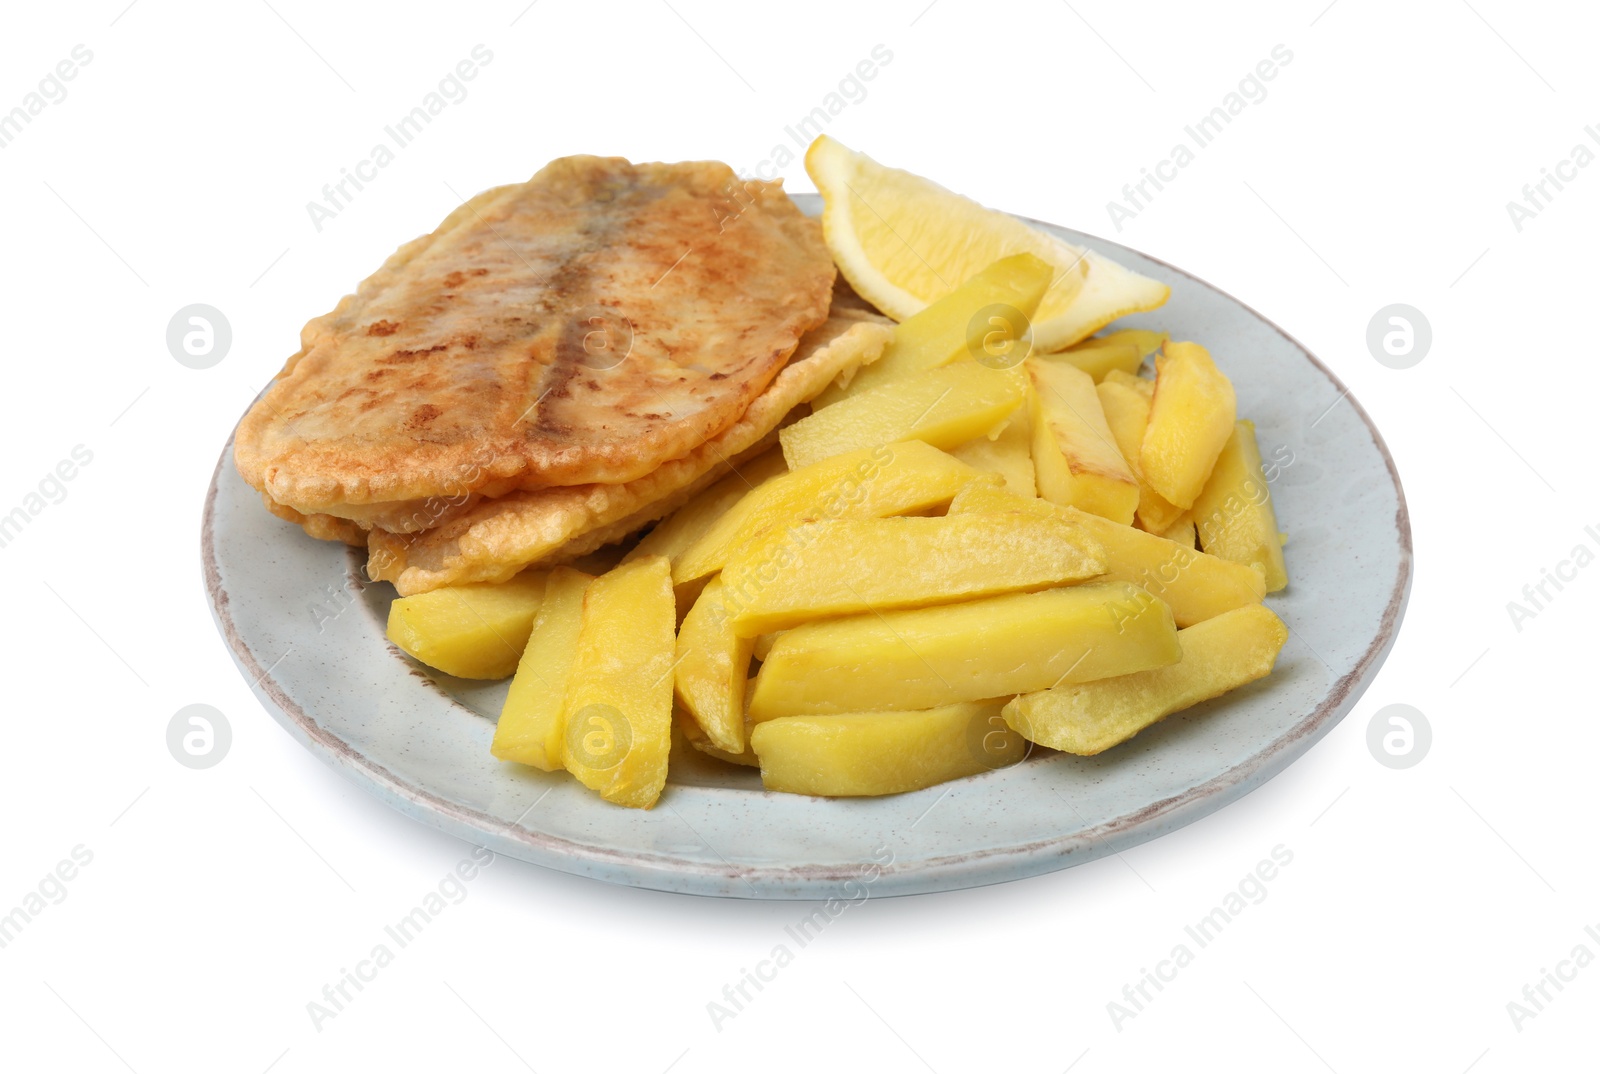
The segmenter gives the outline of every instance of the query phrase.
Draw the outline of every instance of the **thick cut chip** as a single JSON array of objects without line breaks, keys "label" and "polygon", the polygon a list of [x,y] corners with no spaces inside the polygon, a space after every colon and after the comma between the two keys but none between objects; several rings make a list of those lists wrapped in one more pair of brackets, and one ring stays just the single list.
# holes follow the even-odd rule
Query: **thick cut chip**
[{"label": "thick cut chip", "polygon": [[1156,360],[1157,380],[1140,457],[1143,477],[1158,494],[1182,510],[1192,507],[1223,448],[1233,434],[1237,402],[1232,384],[1214,363],[1205,347],[1193,343],[1168,342]]},{"label": "thick cut chip", "polygon": [[1172,526],[1162,532],[1161,536],[1168,540],[1173,542],[1186,549],[1194,549],[1198,548],[1196,524],[1192,512],[1183,512]]},{"label": "thick cut chip", "polygon": [[1137,343],[1129,341],[1106,340],[1094,338],[1062,352],[1040,357],[1052,362],[1063,362],[1074,366],[1089,374],[1095,383],[1101,382],[1111,371],[1136,373],[1143,361],[1143,356]]},{"label": "thick cut chip", "polygon": [[714,746],[735,755],[745,750],[743,703],[754,638],[735,634],[725,601],[723,579],[711,578],[684,619],[677,637],[675,688],[679,702]]},{"label": "thick cut chip", "polygon": [[1260,570],[1201,552],[1159,536],[1116,523],[1073,508],[1056,505],[1044,500],[1019,497],[998,488],[973,485],[956,495],[949,508],[951,515],[972,512],[1013,512],[1060,517],[1079,525],[1104,547],[1107,563],[1105,578],[1139,585],[1169,604],[1179,627],[1191,625],[1239,607],[1262,601],[1266,586]]},{"label": "thick cut chip", "polygon": [[1262,570],[1269,593],[1281,590],[1288,584],[1280,534],[1267,478],[1264,472],[1252,421],[1237,421],[1235,430],[1217,460],[1205,488],[1195,502],[1193,516],[1201,547],[1208,553],[1230,561],[1252,565]]},{"label": "thick cut chip", "polygon": [[1143,329],[1125,329],[1088,339],[1065,350],[1048,356],[1050,360],[1069,362],[1090,373],[1097,384],[1115,374],[1131,377],[1138,372],[1145,358],[1159,349],[1168,337],[1167,333]]},{"label": "thick cut chip", "polygon": [[234,457],[245,480],[297,513],[335,515],[399,532],[432,526],[426,501],[501,495],[515,489],[633,481],[729,428],[776,376],[804,333],[826,320],[835,273],[816,222],[803,217],[777,184],[742,180],[720,162],[632,165],[618,158],[574,157],[554,161],[526,183],[489,190],[453,212],[435,232],[405,245],[332,311],[305,326],[299,351],[239,426]]},{"label": "thick cut chip", "polygon": [[673,562],[718,519],[749,492],[788,471],[781,450],[774,448],[735,468],[735,472],[703,490],[651,530],[625,557],[625,562],[647,555],[663,555]]},{"label": "thick cut chip", "polygon": [[1161,534],[1173,526],[1183,512],[1169,503],[1151,488],[1142,476],[1140,453],[1149,415],[1151,397],[1125,383],[1108,379],[1095,386],[1108,425],[1125,460],[1139,485],[1139,498],[1136,516],[1141,527],[1149,532]]},{"label": "thick cut chip", "polygon": [[[759,767],[759,760],[748,744],[750,726],[747,720],[744,726],[744,749],[738,753],[722,750],[710,741],[693,717],[679,705],[674,712],[674,725],[677,732],[674,745],[675,750],[687,747],[701,754],[729,764],[751,767]],[[675,771],[680,763],[676,755],[670,763]]]},{"label": "thick cut chip", "polygon": [[731,428],[680,458],[665,463],[648,475],[620,485],[596,484],[515,493],[478,504],[464,516],[421,534],[397,534],[375,529],[369,536],[369,575],[393,582],[403,595],[466,581],[502,580],[531,563],[574,558],[623,537],[670,513],[699,491],[773,444],[772,432],[788,412],[823,389],[838,373],[874,359],[890,337],[890,329],[865,314],[838,314],[806,339],[801,352]]},{"label": "thick cut chip", "polygon": [[924,708],[1039,690],[1065,682],[1082,682],[1166,665],[1180,658],[1174,623],[1169,606],[1135,585],[1115,582],[1069,586],[1032,593],[1016,593],[943,606],[867,614],[808,624],[787,631],[777,640],[758,674],[749,705],[750,720],[758,722],[785,716]]},{"label": "thick cut chip", "polygon": [[1040,496],[1055,503],[1072,505],[1123,524],[1132,524],[1139,501],[1139,485],[1122,455],[1108,425],[1091,376],[1071,365],[1030,357],[1024,365],[1033,385],[1029,401],[1037,485]]},{"label": "thick cut chip", "polygon": [[767,790],[826,796],[870,796],[902,793],[1012,765],[1027,755],[1027,742],[1004,722],[999,700],[956,704],[922,711],[876,712],[788,717],[757,724],[752,730],[752,746],[760,761],[763,783]]},{"label": "thick cut chip", "polygon": [[813,404],[819,408],[856,394],[967,358],[987,357],[993,364],[1005,360],[1008,347],[1020,347],[1025,355],[1030,339],[1029,322],[1054,274],[1052,267],[1032,254],[1025,253],[1002,258],[973,275],[953,291],[907,319],[895,329],[894,339],[877,362],[858,373],[846,387],[830,387]]},{"label": "thick cut chip", "polygon": [[541,605],[547,579],[543,573],[530,572],[503,583],[457,586],[391,602],[386,630],[389,640],[422,663],[456,677],[475,679],[501,679],[513,673],[527,643]]},{"label": "thick cut chip", "polygon": [[1289,633],[1282,621],[1263,605],[1249,605],[1177,632],[1183,657],[1175,664],[1132,674],[1021,695],[1005,706],[1004,716],[1009,725],[1034,742],[1073,754],[1094,755],[1127,739],[1166,716],[1269,675]]},{"label": "thick cut chip", "polygon": [[999,484],[998,476],[979,471],[920,441],[907,441],[843,454],[774,479],[743,498],[704,533],[674,564],[674,581],[680,585],[719,570],[735,552],[770,529],[776,531],[810,520],[840,518],[876,518],[915,512],[948,504],[958,491],[970,483]]},{"label": "thick cut chip", "polygon": [[909,440],[919,440],[940,448],[953,447],[995,429],[1023,404],[1027,380],[1012,370],[994,368],[966,359],[902,381],[892,381],[819,410],[780,431],[780,442],[791,470],[858,449]]},{"label": "thick cut chip", "polygon": [[724,566],[717,592],[735,633],[749,638],[827,617],[889,609],[950,603],[1001,593],[1037,589],[1092,578],[1104,572],[1106,562],[1099,546],[1085,531],[1061,520],[1019,515],[967,514],[958,516],[816,521],[776,534],[775,539],[750,546]]},{"label": "thick cut chip", "polygon": [[1142,359],[1157,352],[1170,337],[1169,332],[1146,329],[1129,328],[1109,332],[1084,341],[1080,346],[1104,342],[1131,342],[1139,347]]},{"label": "thick cut chip", "polygon": [[490,751],[497,757],[553,772],[562,769],[563,706],[576,654],[585,591],[593,576],[562,566],[550,572],[539,613],[509,689],[498,720]]},{"label": "thick cut chip", "polygon": [[612,803],[647,809],[654,805],[664,786],[671,743],[675,609],[668,562],[658,555],[623,565],[590,583],[585,593],[576,651],[563,706],[562,764],[582,783]]},{"label": "thick cut chip", "polygon": [[760,661],[764,661],[781,633],[781,631],[758,636],[754,641],[753,659]]},{"label": "thick cut chip", "polygon": [[1005,489],[1020,495],[1032,497],[1037,495],[1036,475],[1032,455],[1032,438],[1029,408],[1025,405],[1018,408],[999,432],[976,438],[948,450],[952,456],[978,469],[999,474],[1003,479]]},{"label": "thick cut chip", "polygon": [[[750,767],[759,767],[759,761],[749,744],[749,737],[752,726],[746,714],[743,718],[742,740],[744,744],[741,752],[724,751],[712,743],[693,716],[679,705],[674,708],[674,724],[682,740],[695,751],[726,763]],[[754,678],[745,681],[740,709],[741,713],[747,712],[749,697],[754,688]]]},{"label": "thick cut chip", "polygon": [[1144,396],[1147,401],[1153,399],[1154,389],[1154,381],[1120,370],[1115,369],[1107,372],[1102,383],[1106,383],[1122,385],[1137,391]]}]

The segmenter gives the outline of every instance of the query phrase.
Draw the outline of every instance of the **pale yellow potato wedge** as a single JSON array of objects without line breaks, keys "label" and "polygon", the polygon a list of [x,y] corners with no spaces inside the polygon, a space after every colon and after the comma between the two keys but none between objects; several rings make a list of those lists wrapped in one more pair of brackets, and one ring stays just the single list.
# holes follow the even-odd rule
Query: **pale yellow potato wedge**
[{"label": "pale yellow potato wedge", "polygon": [[972,486],[958,494],[949,507],[951,515],[972,512],[1019,512],[1037,515],[1056,515],[1083,526],[1104,548],[1108,565],[1104,579],[1126,582],[1143,587],[1169,605],[1177,623],[1182,628],[1242,606],[1260,602],[1265,594],[1265,582],[1259,570],[1187,548],[1167,539],[1044,500],[1019,497],[992,486]]},{"label": "pale yellow potato wedge", "polygon": [[1142,364],[1145,356],[1137,342],[1092,338],[1064,351],[1038,356],[1039,360],[1073,365],[1088,374],[1096,382],[1102,381],[1111,371],[1136,372]]},{"label": "pale yellow potato wedge", "polygon": [[781,450],[776,447],[737,467],[736,471],[706,488],[655,526],[622,561],[629,562],[650,555],[664,555],[674,562],[719,518],[750,491],[788,471]]},{"label": "pale yellow potato wedge", "polygon": [[[893,338],[877,361],[856,371],[846,386],[830,386],[811,403],[815,411],[843,399],[966,358],[976,358],[983,353],[984,337],[973,338],[973,319],[990,307],[1005,307],[1005,311],[994,311],[1008,322],[995,328],[1005,332],[1016,314],[1025,323],[1033,315],[1055,272],[1051,265],[1027,252],[999,259],[971,276],[954,290],[900,323],[894,330]],[[1032,337],[1015,339],[1014,345],[1026,349]]]},{"label": "pale yellow potato wedge", "polygon": [[1269,594],[1285,588],[1288,582],[1281,540],[1269,485],[1265,477],[1252,421],[1241,420],[1218,458],[1206,485],[1194,506],[1194,518],[1200,545],[1208,553],[1235,562],[1252,565],[1262,570]]},{"label": "pale yellow potato wedge", "polygon": [[[1095,389],[1108,425],[1131,470],[1138,476],[1137,457],[1148,415],[1150,398],[1121,381],[1106,380],[1096,384]],[[1133,457],[1128,459],[1131,447]]]},{"label": "pale yellow potato wedge", "polygon": [[1155,384],[1153,380],[1145,378],[1119,370],[1112,370],[1106,374],[1103,383],[1110,383],[1123,385],[1139,392],[1148,400],[1153,399]]},{"label": "pale yellow potato wedge", "polygon": [[953,447],[995,429],[1023,404],[1025,381],[1012,370],[992,368],[972,360],[965,360],[855,394],[781,429],[778,438],[791,471],[860,449],[915,439],[940,448]]},{"label": "pale yellow potato wedge", "polygon": [[852,616],[794,627],[777,640],[758,674],[747,714],[756,723],[785,716],[928,708],[1037,690],[1061,683],[1086,681],[1165,665],[1179,658],[1174,623],[1168,606],[1135,585],[1110,581],[992,597],[943,606]]},{"label": "pale yellow potato wedge", "polygon": [[722,750],[713,745],[708,741],[698,741],[690,740],[690,745],[698,751],[725,763],[749,767],[759,768],[759,759],[753,749],[747,744],[744,750],[737,754]]},{"label": "pale yellow potato wedge", "polygon": [[[715,594],[733,634],[751,638],[826,617],[957,602],[1002,593],[1037,589],[1092,578],[1104,572],[1107,562],[1099,545],[1080,528],[1055,518],[972,514],[958,516],[816,521],[783,531],[732,556],[724,568]],[[686,632],[695,612],[683,624]]]},{"label": "pale yellow potato wedge", "polygon": [[1087,340],[1068,350],[1080,348],[1091,344],[1105,342],[1125,343],[1130,342],[1139,347],[1142,359],[1159,351],[1170,337],[1169,332],[1145,329],[1130,328],[1113,331]]},{"label": "pale yellow potato wedge", "polygon": [[1160,535],[1186,549],[1198,549],[1196,525],[1193,514],[1189,512],[1184,512],[1173,525]]},{"label": "pale yellow potato wedge", "polygon": [[[731,753],[720,749],[711,743],[692,716],[677,707],[674,714],[674,725],[678,733],[675,737],[675,748],[687,747],[698,753],[725,763],[755,768],[759,768],[759,760],[748,744],[749,724],[745,725],[745,746],[741,753]],[[669,763],[669,771],[674,771],[681,762],[674,756]],[[681,739],[681,745],[676,741]]]},{"label": "pale yellow potato wedge", "polygon": [[958,703],[929,710],[876,712],[786,717],[757,724],[751,731],[752,746],[760,762],[763,784],[767,790],[826,796],[873,796],[903,793],[1014,764],[1027,755],[1028,743],[1006,724],[1001,714],[1002,701]]},{"label": "pale yellow potato wedge", "polygon": [[761,635],[754,639],[753,659],[763,662],[782,631]]},{"label": "pale yellow potato wedge", "polygon": [[961,488],[972,482],[998,485],[999,477],[969,467],[942,451],[918,440],[863,449],[773,479],[737,501],[680,555],[673,567],[674,582],[680,585],[722,569],[730,554],[766,530],[790,526],[809,519],[887,517],[946,505]]},{"label": "pale yellow potato wedge", "polygon": [[1139,502],[1139,484],[1127,464],[1108,425],[1091,376],[1074,366],[1030,358],[1024,365],[1033,385],[1029,398],[1033,456],[1039,495],[1046,500],[1076,507],[1123,524],[1132,524]]},{"label": "pale yellow potato wedge", "polygon": [[395,599],[390,606],[386,632],[389,640],[419,661],[452,676],[470,679],[501,679],[514,673],[534,624],[544,592],[547,571],[529,571],[502,583],[478,583],[447,587],[423,594]]},{"label": "pale yellow potato wedge", "polygon": [[1030,497],[1038,495],[1032,453],[1032,438],[1028,407],[1022,406],[1015,411],[1002,429],[993,435],[981,436],[950,449],[950,455],[975,468],[1000,475],[1007,490]]},{"label": "pale yellow potato wedge", "polygon": [[583,609],[584,594],[593,576],[574,569],[559,566],[550,572],[530,638],[522,654],[499,717],[491,747],[493,756],[550,771],[562,770],[563,707],[576,654]]},{"label": "pale yellow potato wedge", "polygon": [[1156,385],[1140,457],[1144,479],[1165,499],[1181,509],[1192,508],[1225,444],[1233,434],[1236,415],[1236,397],[1230,381],[1216,366],[1205,348],[1192,342],[1168,342],[1156,360]]},{"label": "pale yellow potato wedge", "polygon": [[1183,512],[1156,493],[1143,478],[1140,462],[1140,450],[1147,425],[1150,407],[1150,397],[1123,383],[1107,380],[1095,386],[1107,423],[1122,454],[1139,485],[1139,500],[1135,515],[1139,525],[1148,532],[1161,533],[1172,527]]},{"label": "pale yellow potato wedge", "polygon": [[745,751],[743,705],[748,671],[754,646],[753,636],[736,634],[724,597],[724,576],[711,578],[686,616],[677,634],[675,690],[679,703],[704,732],[707,739],[719,749],[736,754]]},{"label": "pale yellow potato wedge", "polygon": [[1175,664],[1118,677],[1023,694],[1004,706],[1004,718],[1014,729],[1033,742],[1078,755],[1092,755],[1123,742],[1164,717],[1269,675],[1289,634],[1285,624],[1264,605],[1255,604],[1239,608],[1177,632],[1183,658]]},{"label": "pale yellow potato wedge", "polygon": [[[680,704],[674,707],[674,724],[684,742],[698,752],[726,763],[749,767],[759,767],[759,761],[749,743],[752,726],[747,716],[743,716],[743,750],[737,753],[725,751],[712,744],[693,716],[686,712]],[[743,686],[741,713],[748,709],[748,700],[754,689],[754,679],[750,678]]]},{"label": "pale yellow potato wedge", "polygon": [[678,625],[681,629],[682,622],[702,593],[705,586],[715,574],[702,576],[674,586]]},{"label": "pale yellow potato wedge", "polygon": [[[788,471],[780,448],[775,447],[741,465],[732,473],[705,489],[654,527],[621,562],[630,562],[647,555],[665,555],[673,563],[720,518],[751,491]],[[701,594],[706,575],[674,586],[680,624]]]},{"label": "pale yellow potato wedge", "polygon": [[664,787],[671,744],[675,609],[669,562],[664,556],[648,556],[620,566],[590,583],[585,594],[576,652],[563,708],[562,763],[578,780],[610,802],[636,808],[652,808]]}]

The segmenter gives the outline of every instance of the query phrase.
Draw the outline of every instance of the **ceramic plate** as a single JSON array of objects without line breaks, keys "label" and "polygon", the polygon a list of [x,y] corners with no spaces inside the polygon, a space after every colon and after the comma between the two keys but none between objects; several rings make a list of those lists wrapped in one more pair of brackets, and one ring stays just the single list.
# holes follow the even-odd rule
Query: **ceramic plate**
[{"label": "ceramic plate", "polygon": [[[610,806],[569,778],[497,762],[488,751],[505,685],[469,683],[426,671],[384,640],[391,586],[363,583],[362,558],[271,516],[235,472],[227,444],[206,499],[202,543],[204,575],[215,618],[240,670],[269,713],[316,756],[409,817],[505,855],[610,882],[696,894],[773,899],[855,898],[866,881],[875,895],[933,892],[1012,880],[1082,863],[1162,835],[1228,804],[1286,768],[1352,708],[1393,644],[1409,590],[1412,552],[1406,507],[1397,472],[1376,428],[1336,377],[1287,334],[1232,297],[1164,263],[1103,240],[1029,221],[1172,286],[1171,300],[1163,309],[1118,323],[1164,329],[1207,346],[1238,389],[1238,412],[1255,420],[1264,457],[1276,464],[1272,486],[1293,584],[1267,601],[1292,631],[1272,677],[1167,720],[1101,756],[1083,759],[1041,750],[1015,766],[914,793],[875,799],[827,799],[763,792],[754,770],[733,770],[693,753],[674,757],[671,780],[657,807],[647,812]],[[821,210],[815,195],[795,198],[808,214]]]}]

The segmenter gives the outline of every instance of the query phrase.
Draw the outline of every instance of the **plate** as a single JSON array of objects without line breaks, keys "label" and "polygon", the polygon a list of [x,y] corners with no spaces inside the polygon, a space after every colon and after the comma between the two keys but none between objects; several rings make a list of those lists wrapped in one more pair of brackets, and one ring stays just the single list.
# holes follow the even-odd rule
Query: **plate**
[{"label": "plate", "polygon": [[[385,640],[390,585],[363,583],[362,554],[305,536],[299,528],[271,516],[231,464],[232,442],[225,447],[206,499],[202,537],[203,574],[216,622],[239,669],[268,712],[317,757],[410,818],[511,857],[614,883],[695,894],[766,899],[817,899],[924,893],[1007,881],[1081,864],[1170,832],[1230,803],[1283,770],[1350,711],[1393,645],[1413,576],[1411,534],[1399,476],[1377,429],[1337,378],[1299,343],[1244,304],[1165,263],[1089,235],[1027,221],[1172,286],[1167,306],[1118,324],[1161,328],[1204,344],[1236,384],[1239,414],[1253,418],[1272,480],[1292,585],[1267,601],[1292,631],[1272,677],[1157,724],[1122,746],[1090,759],[1040,751],[1017,765],[918,792],[873,799],[829,799],[764,792],[753,770],[733,770],[689,751],[674,756],[669,786],[653,811],[613,807],[569,778],[498,762],[488,751],[505,684],[468,683],[425,670]],[[809,215],[821,211],[818,197],[795,197]]]}]

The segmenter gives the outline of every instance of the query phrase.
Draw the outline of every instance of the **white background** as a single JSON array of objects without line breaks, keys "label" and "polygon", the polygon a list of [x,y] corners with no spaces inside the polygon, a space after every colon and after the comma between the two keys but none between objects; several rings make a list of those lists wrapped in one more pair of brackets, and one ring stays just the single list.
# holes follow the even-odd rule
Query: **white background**
[{"label": "white background", "polygon": [[[1592,834],[1596,750],[1591,567],[1517,630],[1505,606],[1600,528],[1592,481],[1595,255],[1600,167],[1589,167],[1519,232],[1505,207],[1600,125],[1592,6],[1481,0],[1125,4],[951,0],[770,6],[689,0],[611,6],[560,0],[427,4],[105,2],[11,7],[0,41],[0,109],[9,109],[80,42],[94,59],[0,155],[7,352],[0,514],[17,505],[79,443],[94,459],[1,555],[7,592],[0,912],[20,902],[80,843],[94,859],[0,954],[0,1067],[97,1071],[471,1070],[475,1071],[992,1070],[1510,1071],[1592,1069],[1600,968],[1588,967],[1520,1028],[1506,1006],[1581,943],[1600,957],[1600,882]],[[1352,714],[1288,771],[1235,805],[1160,841],[1066,872],[980,891],[868,902],[841,917],[736,1018],[715,1028],[706,1007],[810,908],[693,898],[614,888],[502,859],[338,1017],[315,1028],[306,1007],[471,849],[393,814],[301,749],[259,708],[229,660],[205,604],[197,553],[201,501],[219,449],[242,409],[296,345],[298,328],[469,194],[576,151],[753,166],[878,43],[894,58],[828,130],[847,143],[994,205],[1118,239],[1210,280],[1286,327],[1344,378],[1384,432],[1404,479],[1416,541],[1416,582],[1395,652]],[[304,209],[479,42],[495,57],[454,105],[319,234]],[[1294,59],[1179,179],[1116,235],[1105,207],[1279,43]],[[1136,1018],[1115,1026],[1106,1009],[1279,843],[1294,862]],[[175,764],[163,737],[173,712],[196,701],[221,708],[233,726],[232,752],[206,772]],[[171,314],[194,301],[215,305],[232,321],[232,352],[209,371],[180,367],[163,339]],[[1435,730],[1427,759],[1404,772],[1381,767],[1364,743],[1372,713],[1396,701],[1418,706]],[[1366,350],[1368,318],[1391,302],[1416,305],[1433,323],[1433,350],[1410,370],[1384,368]],[[812,189],[797,160],[783,170],[793,190]]]}]

